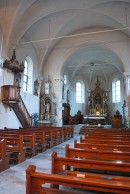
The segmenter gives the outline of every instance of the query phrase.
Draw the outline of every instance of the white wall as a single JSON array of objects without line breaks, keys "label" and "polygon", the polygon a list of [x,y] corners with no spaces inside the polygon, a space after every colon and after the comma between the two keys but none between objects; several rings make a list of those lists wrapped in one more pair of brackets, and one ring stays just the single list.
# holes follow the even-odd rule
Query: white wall
[{"label": "white wall", "polygon": [[[33,76],[32,91],[31,93],[23,92],[23,88],[22,79],[21,82],[21,88],[20,93],[25,104],[30,115],[33,113],[39,113],[39,95],[34,97],[33,92],[34,81],[38,78],[40,83],[41,79],[40,81],[41,74],[40,73],[39,66],[36,54],[32,46],[31,45],[27,45],[29,46],[24,48],[17,47],[16,50],[16,57],[20,64],[23,60],[24,60],[26,56],[28,56],[32,59],[33,63]],[[9,110],[8,106],[3,104],[0,96],[0,129],[3,129],[4,127],[13,128],[19,128],[21,125],[14,112]],[[14,74],[9,70],[5,68],[4,70],[1,66],[0,68],[0,86],[5,85],[13,85],[14,78]],[[39,93],[40,91],[40,86],[39,88]],[[4,50],[3,51],[4,53]]]}]

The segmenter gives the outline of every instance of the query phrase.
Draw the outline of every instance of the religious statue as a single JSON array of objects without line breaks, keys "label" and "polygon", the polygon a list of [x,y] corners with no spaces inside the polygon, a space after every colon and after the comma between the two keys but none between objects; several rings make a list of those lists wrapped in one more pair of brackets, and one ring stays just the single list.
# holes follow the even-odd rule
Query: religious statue
[{"label": "religious statue", "polygon": [[70,92],[68,88],[67,93],[67,103],[69,103]]},{"label": "religious statue", "polygon": [[50,109],[50,104],[48,100],[45,105],[45,113],[48,113],[49,115]]},{"label": "religious statue", "polygon": [[95,101],[96,104],[101,104],[101,97],[98,95],[97,94]]},{"label": "religious statue", "polygon": [[36,96],[38,96],[39,83],[37,78],[34,82],[34,90],[33,94]]}]

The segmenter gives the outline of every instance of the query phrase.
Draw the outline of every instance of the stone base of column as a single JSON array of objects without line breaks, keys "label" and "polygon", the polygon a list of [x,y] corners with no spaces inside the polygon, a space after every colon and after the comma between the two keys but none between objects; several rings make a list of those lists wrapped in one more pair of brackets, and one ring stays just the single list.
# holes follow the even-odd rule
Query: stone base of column
[{"label": "stone base of column", "polygon": [[127,117],[127,126],[130,130],[130,117]]}]

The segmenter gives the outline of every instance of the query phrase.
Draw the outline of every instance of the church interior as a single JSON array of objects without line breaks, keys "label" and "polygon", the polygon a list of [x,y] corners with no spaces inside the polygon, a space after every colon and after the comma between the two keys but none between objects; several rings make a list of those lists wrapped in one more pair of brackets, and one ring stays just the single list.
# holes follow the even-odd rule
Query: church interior
[{"label": "church interior", "polygon": [[[125,167],[130,168],[130,147],[129,143],[130,137],[130,32],[130,0],[58,0],[0,0],[0,193],[3,194],[49,194],[108,193],[130,193],[130,170],[126,171]],[[89,162],[90,158],[95,166],[91,171]],[[73,159],[73,171],[71,170],[71,156]],[[98,163],[102,162],[102,169],[99,168]],[[80,158],[82,164],[77,161],[76,158]],[[64,162],[64,165],[59,162],[61,158]],[[83,170],[82,165],[85,165],[85,173]],[[111,186],[110,180],[116,186]],[[120,165],[118,161],[122,161],[123,165]],[[40,185],[47,183],[46,187]],[[66,190],[65,186],[70,187]],[[81,152],[76,150],[81,149]]]}]

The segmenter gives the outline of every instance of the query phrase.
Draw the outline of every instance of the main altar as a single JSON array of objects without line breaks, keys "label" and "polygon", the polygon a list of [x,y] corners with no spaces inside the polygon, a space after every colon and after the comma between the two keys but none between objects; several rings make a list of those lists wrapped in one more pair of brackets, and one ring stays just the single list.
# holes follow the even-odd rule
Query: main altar
[{"label": "main altar", "polygon": [[97,125],[98,124],[102,124],[102,125],[107,123],[108,119],[108,101],[109,91],[106,91],[101,88],[100,83],[98,79],[98,76],[97,79],[96,86],[94,90],[88,92],[88,112],[86,116],[84,118],[86,121],[86,123],[91,124]]}]

